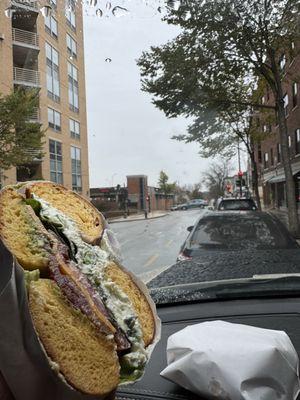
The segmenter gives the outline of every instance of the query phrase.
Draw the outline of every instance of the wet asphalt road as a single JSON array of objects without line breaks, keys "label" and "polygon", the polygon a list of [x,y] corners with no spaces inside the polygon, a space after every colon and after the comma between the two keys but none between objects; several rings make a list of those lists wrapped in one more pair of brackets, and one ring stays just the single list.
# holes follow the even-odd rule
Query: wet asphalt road
[{"label": "wet asphalt road", "polygon": [[114,231],[121,246],[121,251],[125,267],[141,277],[146,282],[163,270],[175,263],[178,254],[181,246],[188,234],[187,227],[194,224],[197,219],[204,211],[197,209],[198,210],[175,211],[164,217],[155,219],[128,222],[124,222],[111,224],[111,229]]}]

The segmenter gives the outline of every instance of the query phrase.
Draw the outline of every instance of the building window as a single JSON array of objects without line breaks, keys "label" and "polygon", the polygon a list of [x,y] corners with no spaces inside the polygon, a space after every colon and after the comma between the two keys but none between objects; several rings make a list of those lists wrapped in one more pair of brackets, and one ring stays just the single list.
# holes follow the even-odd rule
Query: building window
[{"label": "building window", "polygon": [[279,60],[279,66],[282,72],[284,71],[286,64],[286,58],[285,54],[282,54]]},{"label": "building window", "polygon": [[80,126],[79,122],[76,121],[72,119],[70,119],[69,122],[70,131],[70,135],[71,137],[79,140],[80,138]]},{"label": "building window", "polygon": [[268,130],[267,124],[266,126],[264,123],[263,127],[263,131],[265,134]]},{"label": "building window", "polygon": [[53,37],[56,39],[58,38],[58,25],[56,19],[52,16],[47,16],[49,17],[45,17],[45,28],[48,33]]},{"label": "building window", "polygon": [[261,165],[262,161],[262,155],[261,146],[259,143],[258,148],[258,161]]},{"label": "building window", "polygon": [[264,153],[264,168],[267,169],[268,167],[268,153],[266,153],[268,152]]},{"label": "building window", "polygon": [[76,59],[77,57],[77,44],[75,40],[67,33],[66,38],[67,45],[67,49],[69,56]]},{"label": "building window", "polygon": [[279,164],[281,161],[281,146],[279,142],[277,145],[277,160]]},{"label": "building window", "polygon": [[72,30],[75,31],[76,31],[76,22],[75,5],[75,1],[73,0],[68,0],[68,3],[66,13],[67,23]]},{"label": "building window", "polygon": [[300,129],[296,129],[295,134],[295,152],[296,154],[300,154]]},{"label": "building window", "polygon": [[268,127],[268,132],[271,133],[272,131],[272,126],[269,122]]},{"label": "building window", "polygon": [[77,113],[79,112],[79,105],[78,84],[78,71],[76,67],[70,63],[68,63],[68,85],[69,101],[69,105],[71,110]]},{"label": "building window", "polygon": [[57,183],[62,184],[63,182],[62,158],[62,143],[51,139],[49,141],[50,164],[50,180]]},{"label": "building window", "polygon": [[77,147],[71,146],[71,158],[72,178],[72,190],[74,190],[80,192],[82,191],[82,186],[81,165],[81,149]]},{"label": "building window", "polygon": [[61,114],[58,112],[50,108],[48,108],[48,126],[54,130],[60,132],[61,130]]},{"label": "building window", "polygon": [[297,100],[298,90],[298,86],[297,82],[293,82],[292,87],[292,95],[293,107],[296,107],[297,105]]},{"label": "building window", "polygon": [[288,107],[289,103],[288,94],[285,94],[283,98],[284,106],[284,110],[286,118],[288,114]]},{"label": "building window", "polygon": [[47,75],[47,91],[48,97],[57,102],[61,101],[60,100],[60,93],[59,70],[59,57],[58,53],[52,46],[47,43],[46,44],[46,53]]},{"label": "building window", "polygon": [[273,148],[271,148],[270,151],[270,161],[272,167],[274,164],[274,159]]}]

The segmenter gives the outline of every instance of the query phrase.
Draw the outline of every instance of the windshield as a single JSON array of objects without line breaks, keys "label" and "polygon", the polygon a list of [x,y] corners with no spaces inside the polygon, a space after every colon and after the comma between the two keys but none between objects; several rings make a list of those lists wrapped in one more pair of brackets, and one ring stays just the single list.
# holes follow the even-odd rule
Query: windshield
[{"label": "windshield", "polygon": [[176,286],[187,282],[182,278],[187,270],[194,283],[252,278],[256,274],[284,274],[300,272],[299,238],[300,180],[300,91],[298,74],[300,65],[299,14],[298,1],[228,0],[0,0],[0,187],[33,180],[51,181],[63,185],[89,200],[108,221],[116,246],[118,241],[124,266],[152,287]]}]

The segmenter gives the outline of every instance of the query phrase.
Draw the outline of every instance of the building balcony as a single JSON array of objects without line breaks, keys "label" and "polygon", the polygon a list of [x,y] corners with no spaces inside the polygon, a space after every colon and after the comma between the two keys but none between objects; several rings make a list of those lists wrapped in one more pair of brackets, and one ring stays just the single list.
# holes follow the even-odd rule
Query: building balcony
[{"label": "building balcony", "polygon": [[40,112],[39,108],[36,108],[33,113],[30,117],[28,121],[34,123],[40,123]]},{"label": "building balcony", "polygon": [[12,31],[13,44],[15,45],[28,47],[34,49],[39,49],[39,37],[36,33],[16,28],[13,28]]},{"label": "building balcony", "polygon": [[21,85],[33,87],[40,87],[40,75],[38,71],[34,70],[17,67],[13,67],[13,74],[14,84],[19,85]]},{"label": "building balcony", "polygon": [[31,163],[33,164],[42,162],[42,160],[41,151],[34,149],[29,149],[27,153],[32,157],[32,159]]},{"label": "building balcony", "polygon": [[34,11],[38,13],[39,11],[38,2],[34,0],[11,0],[12,7],[13,6],[17,8],[21,8],[30,11]]}]

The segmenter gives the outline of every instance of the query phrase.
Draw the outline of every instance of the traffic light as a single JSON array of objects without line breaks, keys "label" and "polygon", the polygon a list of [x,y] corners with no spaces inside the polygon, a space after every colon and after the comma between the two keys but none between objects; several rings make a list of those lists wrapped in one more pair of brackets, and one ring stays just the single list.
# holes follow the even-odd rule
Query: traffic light
[{"label": "traffic light", "polygon": [[146,199],[149,203],[150,199],[150,197],[151,196],[147,195]]}]

